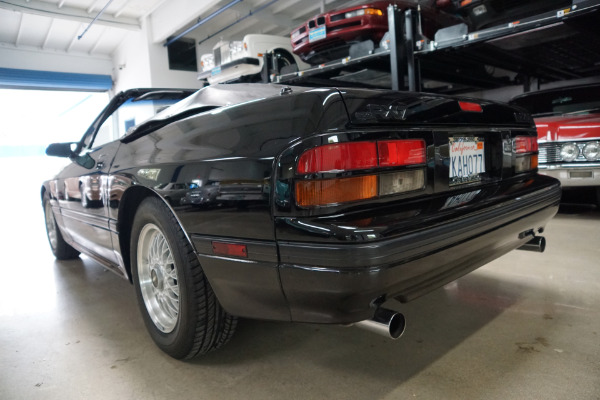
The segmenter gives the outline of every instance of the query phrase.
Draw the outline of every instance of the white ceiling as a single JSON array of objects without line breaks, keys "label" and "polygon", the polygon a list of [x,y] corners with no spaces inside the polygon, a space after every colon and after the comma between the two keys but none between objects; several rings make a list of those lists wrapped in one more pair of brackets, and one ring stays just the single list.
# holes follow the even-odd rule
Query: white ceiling
[{"label": "white ceiling", "polygon": [[[92,0],[0,0],[0,47],[71,55],[110,56],[129,33],[141,31],[142,24],[152,24],[153,42],[164,43],[166,39],[182,32],[200,20],[205,19],[214,12],[229,4],[233,0],[208,1],[202,0]],[[202,42],[199,52],[209,52],[213,45],[221,38],[233,39],[240,38],[247,33],[261,33],[285,36],[295,27],[321,11],[322,6],[328,10],[350,3],[340,0],[243,0],[186,35]],[[94,23],[89,25],[104,8],[102,13]],[[222,32],[217,33],[230,24],[234,25]]]}]

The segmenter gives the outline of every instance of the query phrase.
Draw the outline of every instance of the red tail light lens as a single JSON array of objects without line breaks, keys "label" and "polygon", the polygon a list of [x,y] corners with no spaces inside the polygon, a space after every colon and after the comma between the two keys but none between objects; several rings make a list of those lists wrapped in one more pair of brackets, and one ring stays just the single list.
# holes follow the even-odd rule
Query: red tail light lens
[{"label": "red tail light lens", "polygon": [[303,153],[298,161],[297,172],[300,174],[306,174],[320,172],[339,171],[343,171],[372,168],[377,166],[377,150],[375,142],[353,142],[351,143],[330,144],[311,149]]},{"label": "red tail light lens", "polygon": [[514,147],[515,153],[520,154],[526,153],[537,152],[538,150],[538,142],[537,137],[523,136],[518,136],[514,138]]},{"label": "red tail light lens", "polygon": [[479,103],[459,101],[459,105],[462,111],[473,112],[479,112],[479,113],[483,112],[482,107]]},{"label": "red tail light lens", "polygon": [[[420,139],[398,140],[355,142],[328,144],[310,149],[300,155],[296,169],[297,173],[301,175],[314,173],[341,172],[353,170],[364,170],[382,167],[415,166],[426,163],[426,145],[424,140]],[[333,205],[348,202],[364,200],[422,189],[425,187],[425,168],[414,169],[392,172],[378,173],[367,175],[326,179],[316,179],[300,180],[295,183],[295,195],[297,205],[301,207],[324,206]]]},{"label": "red tail light lens", "polygon": [[367,142],[356,142],[325,145],[308,150],[301,155],[298,162],[297,173],[304,174],[322,172],[345,171],[383,167],[400,166],[426,163],[425,140],[389,140],[391,141]]},{"label": "red tail light lens", "polygon": [[418,164],[422,164],[426,162],[425,147],[425,140],[396,140],[394,141],[381,141],[377,143],[379,154],[379,166],[383,167],[394,166],[398,166]]}]

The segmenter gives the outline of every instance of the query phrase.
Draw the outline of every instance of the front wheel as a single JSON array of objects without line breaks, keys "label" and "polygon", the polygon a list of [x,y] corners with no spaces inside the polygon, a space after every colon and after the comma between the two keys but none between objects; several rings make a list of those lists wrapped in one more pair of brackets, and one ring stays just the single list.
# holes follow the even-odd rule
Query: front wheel
[{"label": "front wheel", "polygon": [[221,307],[204,274],[197,258],[177,221],[167,206],[159,198],[149,197],[142,202],[136,213],[132,229],[131,248],[132,273],[138,301],[146,327],[157,346],[166,353],[177,359],[189,359],[218,348],[225,344],[232,336],[237,322],[236,318],[230,315]]},{"label": "front wheel", "polygon": [[56,222],[48,194],[45,192],[43,199],[43,204],[47,236],[52,251],[55,257],[60,260],[68,260],[77,258],[81,253],[69,245],[64,239]]}]

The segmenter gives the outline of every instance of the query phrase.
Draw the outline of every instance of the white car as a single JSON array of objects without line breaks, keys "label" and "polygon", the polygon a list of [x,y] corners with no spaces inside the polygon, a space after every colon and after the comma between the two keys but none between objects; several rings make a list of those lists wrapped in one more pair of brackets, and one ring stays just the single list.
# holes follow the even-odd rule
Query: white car
[{"label": "white car", "polygon": [[259,80],[264,63],[264,54],[272,53],[277,62],[277,68],[270,67],[270,73],[280,73],[287,70],[296,70],[309,67],[309,65],[301,61],[297,56],[292,53],[291,44],[289,38],[272,35],[256,34],[248,34],[240,41],[220,41],[213,48],[213,54],[205,54],[201,56],[201,72],[197,79],[205,79],[211,84],[234,81],[250,82]]}]

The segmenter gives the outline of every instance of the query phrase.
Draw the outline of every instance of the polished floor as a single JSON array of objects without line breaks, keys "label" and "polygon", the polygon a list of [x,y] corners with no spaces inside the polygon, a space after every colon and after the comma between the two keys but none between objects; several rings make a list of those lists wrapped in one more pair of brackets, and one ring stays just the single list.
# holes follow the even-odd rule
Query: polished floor
[{"label": "polished floor", "polygon": [[70,262],[55,262],[46,241],[38,191],[40,179],[54,167],[48,159],[9,160],[0,160],[2,178],[0,218],[2,257],[0,268],[0,399],[272,399],[600,399],[600,212],[592,206],[565,206],[547,228],[547,250],[543,254],[515,251],[441,289],[408,304],[389,304],[405,313],[408,331],[396,342],[356,328],[279,323],[242,320],[232,341],[225,348],[189,363],[173,360],[158,350],[144,330],[131,285],[86,257]]}]

